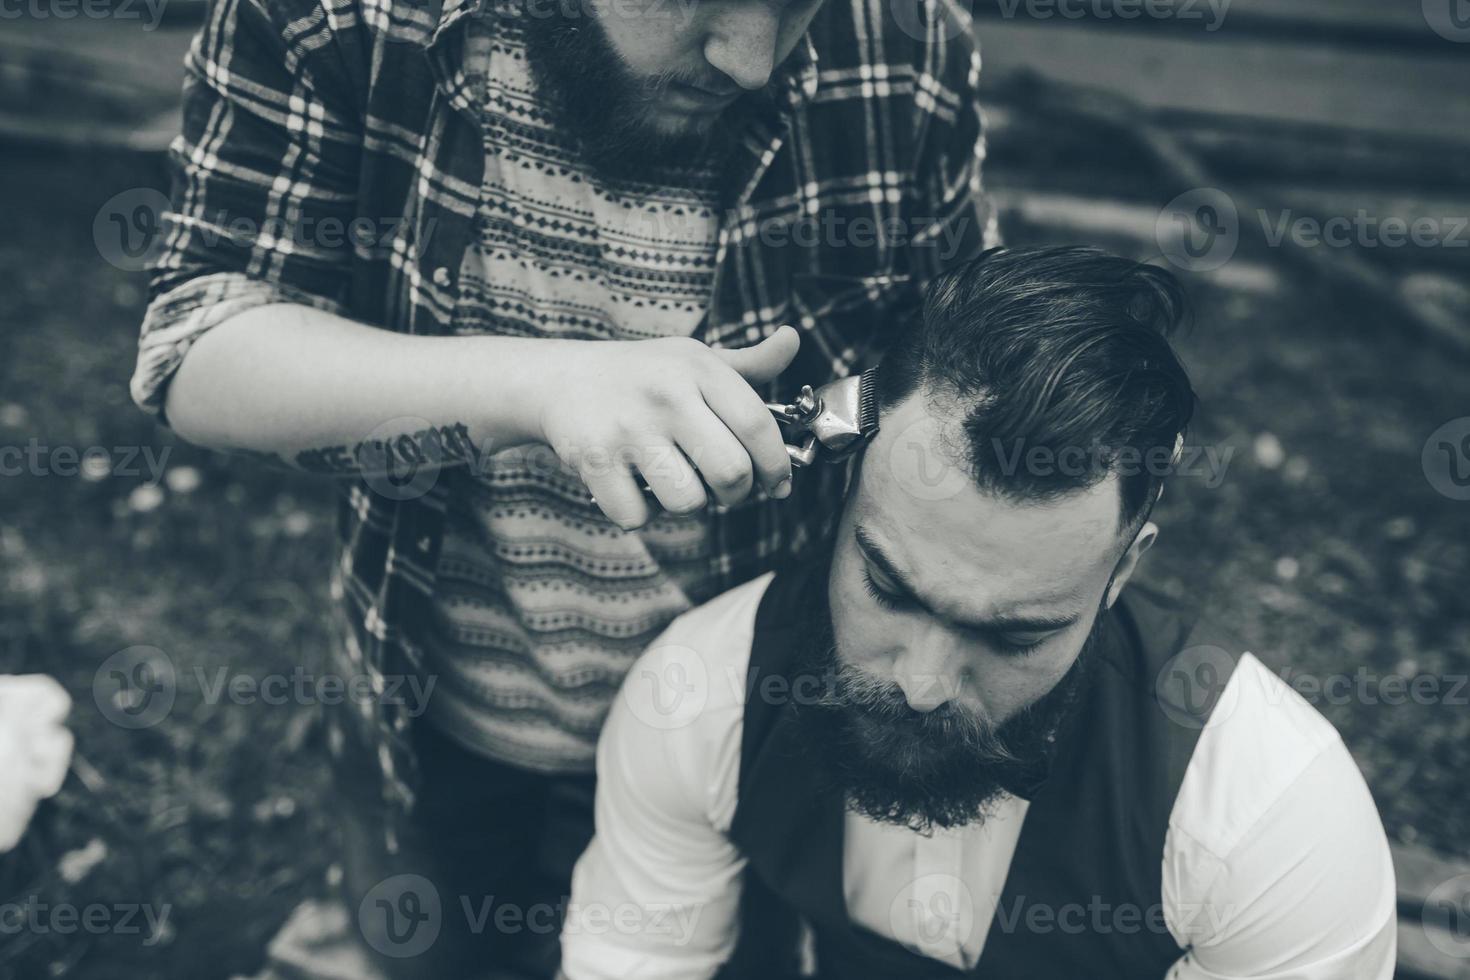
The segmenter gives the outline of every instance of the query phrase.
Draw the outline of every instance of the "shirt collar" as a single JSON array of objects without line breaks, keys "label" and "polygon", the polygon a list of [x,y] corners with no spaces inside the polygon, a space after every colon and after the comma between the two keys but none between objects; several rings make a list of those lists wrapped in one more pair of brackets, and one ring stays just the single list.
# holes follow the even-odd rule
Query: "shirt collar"
[{"label": "shirt collar", "polygon": [[819,70],[819,57],[809,32],[804,34],[795,55],[795,59],[785,80],[786,89],[789,94],[791,106],[804,104],[814,98],[818,88]]},{"label": "shirt collar", "polygon": [[424,46],[431,49],[437,46],[445,35],[464,19],[479,13],[485,5],[486,0],[426,0],[428,12],[433,23],[432,31],[423,39]]}]

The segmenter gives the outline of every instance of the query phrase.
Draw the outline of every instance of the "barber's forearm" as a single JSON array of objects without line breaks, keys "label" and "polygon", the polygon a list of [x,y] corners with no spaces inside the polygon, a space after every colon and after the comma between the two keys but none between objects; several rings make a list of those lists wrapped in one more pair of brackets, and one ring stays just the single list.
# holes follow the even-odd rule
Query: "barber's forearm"
[{"label": "barber's forearm", "polygon": [[185,440],[216,449],[264,454],[303,470],[344,475],[376,469],[383,455],[372,446],[405,436],[426,448],[428,457],[457,463],[467,443],[476,454],[540,440],[538,401],[556,341],[498,337],[421,337],[378,329],[303,305],[281,304],[253,308],[227,320],[197,338],[169,385],[165,408],[170,425]]}]

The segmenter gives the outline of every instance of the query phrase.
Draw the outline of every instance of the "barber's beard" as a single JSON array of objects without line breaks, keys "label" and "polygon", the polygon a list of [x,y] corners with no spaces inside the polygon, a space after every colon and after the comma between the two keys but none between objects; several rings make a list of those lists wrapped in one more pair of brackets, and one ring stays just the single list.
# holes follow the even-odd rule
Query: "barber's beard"
[{"label": "barber's beard", "polygon": [[910,708],[900,687],[842,661],[836,650],[830,619],[824,611],[802,650],[799,675],[821,678],[822,696],[797,704],[798,727],[818,769],[818,778],[828,790],[843,794],[849,808],[872,819],[921,831],[962,826],[984,818],[1004,794],[1023,790],[1046,765],[1053,736],[1075,707],[1085,684],[1104,617],[1100,616],[1075,663],[1051,691],[1000,725],[953,701],[927,713]]},{"label": "barber's beard", "polygon": [[656,124],[652,111],[660,95],[671,83],[708,84],[710,80],[668,71],[645,79],[635,75],[622,61],[589,6],[570,0],[571,8],[542,9],[518,18],[524,29],[528,64],[547,108],[563,131],[577,139],[585,160],[602,175],[614,178],[647,180],[665,175],[650,172],[675,167],[697,167],[727,158],[752,116],[767,109],[773,98],[772,88],[744,94],[719,115],[675,132]]}]

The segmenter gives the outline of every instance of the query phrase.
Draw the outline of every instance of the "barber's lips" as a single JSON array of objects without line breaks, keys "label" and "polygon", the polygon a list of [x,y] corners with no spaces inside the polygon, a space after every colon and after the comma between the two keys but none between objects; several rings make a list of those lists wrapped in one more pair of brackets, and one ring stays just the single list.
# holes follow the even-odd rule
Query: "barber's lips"
[{"label": "barber's lips", "polygon": [[672,83],[667,90],[670,102],[679,108],[693,112],[713,112],[721,110],[729,106],[738,98],[739,89],[725,93],[716,92],[681,83]]}]

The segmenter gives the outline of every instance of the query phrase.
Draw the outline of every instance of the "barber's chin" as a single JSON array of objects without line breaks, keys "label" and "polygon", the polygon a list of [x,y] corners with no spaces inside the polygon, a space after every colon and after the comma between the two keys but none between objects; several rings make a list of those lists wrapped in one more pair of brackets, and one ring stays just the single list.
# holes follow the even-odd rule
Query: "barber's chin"
[{"label": "barber's chin", "polygon": [[654,136],[667,140],[679,140],[700,138],[709,135],[718,124],[721,114],[717,112],[693,111],[663,105],[651,109],[644,123]]}]

